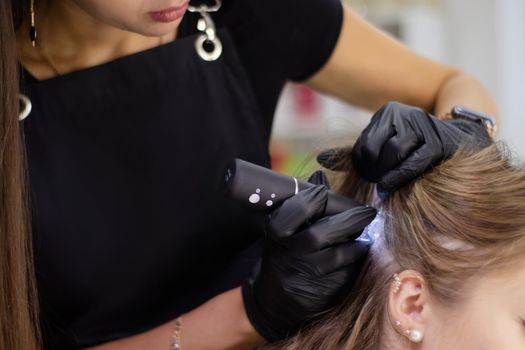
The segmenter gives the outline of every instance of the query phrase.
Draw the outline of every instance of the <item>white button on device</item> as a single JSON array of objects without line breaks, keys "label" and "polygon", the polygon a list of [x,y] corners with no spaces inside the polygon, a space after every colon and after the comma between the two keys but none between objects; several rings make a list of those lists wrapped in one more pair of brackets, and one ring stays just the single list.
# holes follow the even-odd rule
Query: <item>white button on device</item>
[{"label": "white button on device", "polygon": [[259,202],[260,201],[260,197],[259,194],[261,191],[260,189],[256,189],[256,193],[250,195],[249,200],[250,203],[255,204]]}]

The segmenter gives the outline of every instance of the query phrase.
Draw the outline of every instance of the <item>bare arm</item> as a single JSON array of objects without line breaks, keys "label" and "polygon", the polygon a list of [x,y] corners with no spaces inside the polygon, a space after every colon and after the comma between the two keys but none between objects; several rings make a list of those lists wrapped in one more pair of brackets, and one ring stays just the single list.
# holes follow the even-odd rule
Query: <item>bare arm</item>
[{"label": "bare arm", "polygon": [[345,6],[343,26],[338,43],[329,61],[319,72],[305,83],[319,91],[336,96],[352,104],[373,110],[376,110],[388,101],[397,101],[423,108],[439,116],[446,114],[456,103],[494,116],[498,115],[496,104],[487,90],[474,78],[450,66],[426,58],[411,51],[395,39],[369,24],[352,11],[349,7]]},{"label": "bare arm", "polygon": [[[246,315],[240,289],[238,288],[219,295],[196,309],[184,315],[181,333],[181,348],[185,350],[202,350],[251,349],[263,343],[264,339],[253,329]],[[172,321],[146,332],[127,338],[115,341],[99,346],[89,348],[89,350],[111,350],[115,349],[138,350],[170,350],[173,332],[175,328],[175,321]]]}]

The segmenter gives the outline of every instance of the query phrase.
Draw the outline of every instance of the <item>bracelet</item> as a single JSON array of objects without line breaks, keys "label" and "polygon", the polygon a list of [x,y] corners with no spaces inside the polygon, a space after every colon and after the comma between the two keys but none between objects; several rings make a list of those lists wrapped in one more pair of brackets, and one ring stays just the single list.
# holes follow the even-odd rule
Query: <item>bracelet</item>
[{"label": "bracelet", "polygon": [[178,317],[175,321],[175,326],[174,330],[172,334],[172,342],[170,348],[172,350],[181,350],[181,337],[182,321],[182,317]]}]

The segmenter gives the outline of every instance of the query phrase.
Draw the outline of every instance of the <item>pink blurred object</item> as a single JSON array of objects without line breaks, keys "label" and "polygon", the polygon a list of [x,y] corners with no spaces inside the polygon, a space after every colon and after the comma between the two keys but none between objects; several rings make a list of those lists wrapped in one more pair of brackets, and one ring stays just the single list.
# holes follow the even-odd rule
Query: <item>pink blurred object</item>
[{"label": "pink blurred object", "polygon": [[297,119],[303,121],[311,121],[317,118],[319,114],[320,104],[319,97],[315,91],[308,87],[304,85],[296,85],[293,90],[294,92],[294,111]]}]

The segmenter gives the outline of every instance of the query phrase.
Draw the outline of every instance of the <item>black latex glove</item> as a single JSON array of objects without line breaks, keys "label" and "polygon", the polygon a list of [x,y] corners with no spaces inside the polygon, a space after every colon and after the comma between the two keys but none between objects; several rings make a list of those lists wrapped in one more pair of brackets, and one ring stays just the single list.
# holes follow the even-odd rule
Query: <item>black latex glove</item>
[{"label": "black latex glove", "polygon": [[[385,194],[397,190],[413,180],[435,165],[451,157],[462,144],[482,148],[488,146],[493,142],[485,128],[473,122],[461,120],[452,120],[442,121],[421,109],[395,102],[389,102],[375,113],[370,123],[361,134],[354,146],[352,152],[352,162],[357,172],[367,181],[378,183],[378,192]],[[342,157],[348,156],[344,149],[323,151],[318,157],[318,161],[326,167],[331,168],[330,164],[334,164]]]},{"label": "black latex glove", "polygon": [[[244,303],[248,317],[256,330],[269,341],[275,341],[293,333],[315,316],[329,309],[347,295],[355,283],[369,248],[368,244],[354,240],[373,219],[376,214],[375,209],[363,206],[357,206],[337,215],[322,217],[327,199],[327,186],[321,185],[300,192],[286,201],[269,215],[266,227],[265,245],[260,264],[242,287]],[[323,173],[316,173],[310,178],[322,182],[326,181]]]}]

